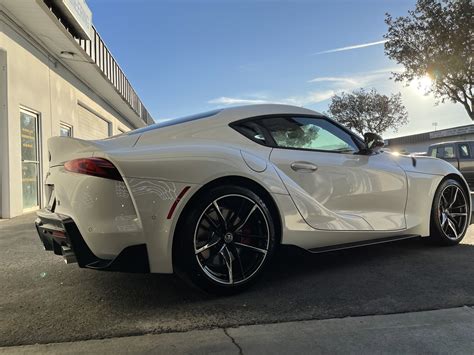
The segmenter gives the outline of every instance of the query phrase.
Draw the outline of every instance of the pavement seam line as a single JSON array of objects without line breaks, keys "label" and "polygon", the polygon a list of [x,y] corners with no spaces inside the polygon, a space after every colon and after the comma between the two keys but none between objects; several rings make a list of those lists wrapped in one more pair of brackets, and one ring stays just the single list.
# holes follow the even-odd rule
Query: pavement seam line
[{"label": "pavement seam line", "polygon": [[433,312],[445,310],[450,310],[467,307],[470,311],[474,312],[474,304],[469,303],[464,305],[445,308],[432,308],[410,311],[403,311],[383,313],[371,313],[359,315],[343,316],[329,318],[307,317],[290,320],[279,321],[279,320],[260,323],[244,323],[237,325],[228,325],[226,327],[206,327],[192,328],[180,330],[164,330],[156,332],[151,331],[123,333],[123,334],[108,336],[103,336],[88,338],[67,339],[62,341],[41,343],[42,342],[0,345],[0,349],[7,348],[12,348],[25,346],[60,344],[72,342],[77,342],[97,340],[113,339],[131,337],[137,337],[149,335],[155,335],[179,333],[184,333],[192,331],[209,330],[213,330],[222,329],[231,339],[232,337],[226,333],[226,329],[230,329],[255,325],[263,326],[270,325],[276,325],[295,322],[317,321],[334,320],[341,320],[355,318],[382,316],[401,315],[411,313]]},{"label": "pavement seam line", "polygon": [[224,333],[225,333],[226,336],[230,338],[233,344],[238,348],[239,352],[240,355],[243,355],[243,351],[241,347],[229,333],[228,334],[227,328],[222,328]]}]

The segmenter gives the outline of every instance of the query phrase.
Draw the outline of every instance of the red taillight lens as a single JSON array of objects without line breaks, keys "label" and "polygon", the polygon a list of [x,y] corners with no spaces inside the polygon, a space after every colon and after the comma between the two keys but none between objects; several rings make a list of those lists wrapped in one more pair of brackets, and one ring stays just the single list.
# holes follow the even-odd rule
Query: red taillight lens
[{"label": "red taillight lens", "polygon": [[113,164],[109,161],[105,159],[101,158],[82,158],[69,161],[64,164],[64,168],[68,171],[76,173],[89,175],[99,177],[121,181],[123,180],[119,172]]}]

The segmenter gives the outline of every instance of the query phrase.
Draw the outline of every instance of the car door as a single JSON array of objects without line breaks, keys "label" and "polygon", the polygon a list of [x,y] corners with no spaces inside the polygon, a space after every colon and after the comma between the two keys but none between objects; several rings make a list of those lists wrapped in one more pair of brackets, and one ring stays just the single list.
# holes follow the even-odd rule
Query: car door
[{"label": "car door", "polygon": [[351,133],[328,119],[317,117],[272,117],[263,119],[261,123],[268,131],[274,141],[274,148],[271,153],[270,160],[275,165],[296,205],[306,222],[314,228],[324,230],[377,230],[382,231],[406,229],[404,212],[407,196],[407,182],[405,173],[392,158],[391,153],[365,154],[359,153],[360,145]]}]

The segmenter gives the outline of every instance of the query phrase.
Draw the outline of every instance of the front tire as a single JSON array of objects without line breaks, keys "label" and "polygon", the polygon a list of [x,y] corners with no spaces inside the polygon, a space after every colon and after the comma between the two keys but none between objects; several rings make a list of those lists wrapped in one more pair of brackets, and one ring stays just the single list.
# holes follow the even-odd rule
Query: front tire
[{"label": "front tire", "polygon": [[470,214],[470,204],[465,190],[460,183],[452,179],[447,179],[441,183],[436,192],[433,202],[431,214],[430,237],[436,243],[442,245],[455,245],[460,243],[466,233],[468,226]]},{"label": "front tire", "polygon": [[177,233],[179,249],[176,254],[180,268],[194,284],[208,292],[216,294],[231,294],[239,292],[248,287],[256,280],[270,260],[273,254],[277,240],[274,219],[267,204],[263,198],[246,187],[227,185],[212,188],[199,196],[185,211]]}]

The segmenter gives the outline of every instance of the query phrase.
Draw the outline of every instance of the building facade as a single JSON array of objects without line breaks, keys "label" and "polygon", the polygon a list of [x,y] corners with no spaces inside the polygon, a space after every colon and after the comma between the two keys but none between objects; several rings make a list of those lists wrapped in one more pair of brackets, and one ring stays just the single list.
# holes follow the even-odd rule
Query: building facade
[{"label": "building facade", "polygon": [[101,139],[144,126],[154,122],[151,117],[96,30],[92,25],[91,14],[84,0],[0,0],[0,218],[10,218],[45,206],[43,182],[48,169],[47,139],[53,136],[62,135],[85,139]]},{"label": "building facade", "polygon": [[474,124],[468,125],[434,131],[388,139],[385,141],[386,145],[384,145],[392,151],[399,152],[418,153],[427,152],[430,145],[450,141],[474,141]]}]

